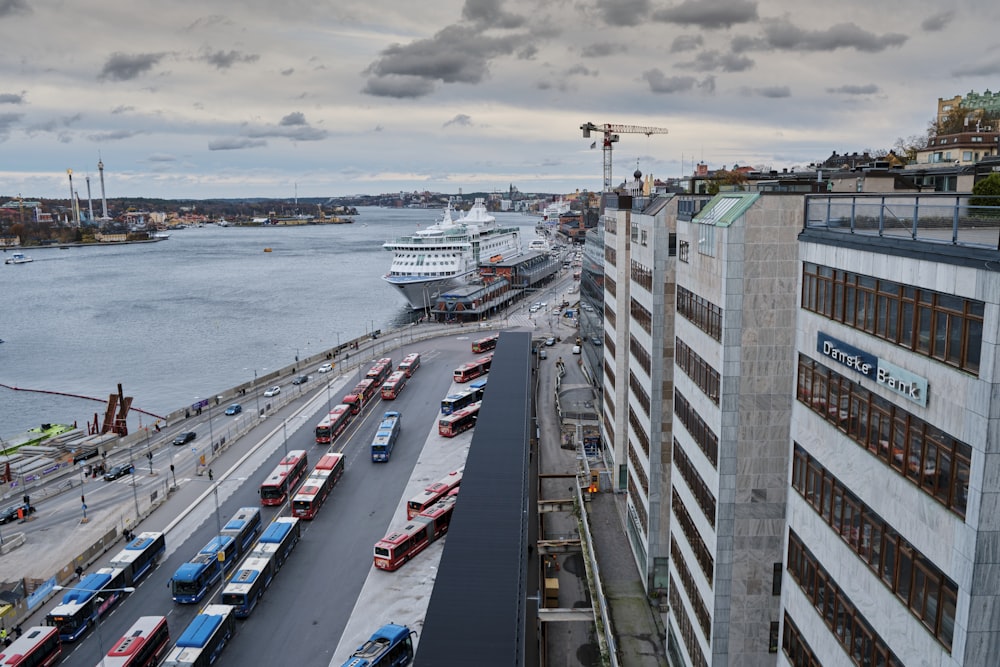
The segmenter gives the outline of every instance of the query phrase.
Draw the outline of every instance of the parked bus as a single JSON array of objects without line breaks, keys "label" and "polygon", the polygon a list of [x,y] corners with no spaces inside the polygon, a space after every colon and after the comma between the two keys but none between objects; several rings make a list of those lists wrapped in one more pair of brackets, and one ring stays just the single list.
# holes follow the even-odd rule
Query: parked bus
[{"label": "parked bus", "polygon": [[428,486],[421,492],[407,502],[407,518],[411,519],[419,514],[460,486],[463,475],[462,471],[453,471],[439,481]]},{"label": "parked bus", "polygon": [[194,618],[178,639],[161,667],[207,667],[215,662],[235,631],[235,617],[231,606],[223,604],[209,604]]},{"label": "parked bus", "polygon": [[477,401],[476,391],[470,387],[466,387],[453,394],[450,394],[442,399],[440,411],[442,415],[449,415],[460,410]]},{"label": "parked bus", "polygon": [[352,414],[358,414],[364,406],[375,394],[380,389],[380,384],[376,384],[372,379],[367,378],[360,381],[348,394],[343,397],[342,402],[350,406]]},{"label": "parked bus", "polygon": [[478,417],[478,413],[481,405],[481,401],[477,401],[453,414],[441,417],[438,422],[438,431],[440,436],[447,437],[454,437],[461,433],[474,427]]},{"label": "parked bus", "polygon": [[172,597],[175,602],[186,604],[199,603],[209,590],[223,576],[223,570],[233,566],[239,557],[236,540],[232,537],[219,535],[212,538],[191,560],[179,566],[171,580]]},{"label": "parked bus", "polygon": [[111,610],[126,594],[122,589],[126,586],[125,574],[123,569],[105,567],[82,578],[77,586],[65,592],[59,605],[52,609],[46,617],[46,625],[57,627],[60,641],[71,642],[80,638],[92,624],[96,623]]},{"label": "parked bus", "polygon": [[488,378],[483,378],[483,379],[472,382],[469,384],[469,388],[475,390],[477,396],[476,400],[482,400],[488,380]]},{"label": "parked bus", "polygon": [[122,569],[125,573],[126,586],[135,586],[147,575],[151,572],[165,552],[165,535],[161,532],[143,532],[130,541],[120,552],[113,557],[109,563],[111,567]]},{"label": "parked bus", "polygon": [[412,377],[413,373],[420,367],[420,353],[412,353],[405,356],[398,365],[397,369],[405,372],[407,377]]},{"label": "parked bus", "polygon": [[456,496],[447,495],[416,516],[404,527],[391,533],[374,545],[374,566],[382,570],[395,571],[447,532],[456,500]]},{"label": "parked bus", "polygon": [[281,505],[296,488],[306,472],[308,463],[305,450],[292,450],[285,455],[271,474],[262,483],[259,490],[262,504],[266,506]]},{"label": "parked bus", "polygon": [[166,616],[141,616],[112,647],[102,659],[99,667],[156,667],[170,648],[170,637]]},{"label": "parked bus", "polygon": [[394,400],[405,386],[407,382],[408,377],[404,371],[394,371],[381,387],[381,396],[383,400]]},{"label": "parked bus", "polygon": [[462,365],[454,371],[454,381],[460,383],[464,383],[489,372],[491,366],[493,354],[492,353]]},{"label": "parked bus", "polygon": [[58,629],[50,626],[33,626],[28,629],[8,647],[0,646],[0,665],[6,666],[18,666],[23,665],[32,667],[41,666],[48,667],[59,662],[62,652]]},{"label": "parked bus", "polygon": [[414,656],[412,637],[415,633],[405,626],[390,623],[382,626],[374,634],[351,655],[341,667],[401,667],[410,664]]},{"label": "parked bus", "polygon": [[381,385],[393,371],[393,364],[391,358],[386,357],[376,361],[366,374],[366,378],[374,381],[376,385]]},{"label": "parked bus", "polygon": [[261,530],[261,513],[258,507],[242,507],[236,513],[224,526],[220,535],[233,537],[236,542],[238,552],[242,555],[249,551]]},{"label": "parked bus", "polygon": [[387,411],[384,414],[371,444],[371,456],[373,462],[388,462],[390,458],[394,445],[398,438],[401,431],[401,413],[394,411]]},{"label": "parked bus", "polygon": [[271,558],[274,565],[275,571],[279,570],[299,540],[301,532],[301,526],[298,518],[292,517],[277,517],[272,522],[263,532],[251,552],[252,555]]},{"label": "parked bus", "polygon": [[490,351],[495,349],[499,338],[499,332],[473,342],[471,348],[473,353],[481,353]]},{"label": "parked bus", "polygon": [[353,414],[350,405],[341,403],[333,407],[331,411],[320,421],[315,430],[316,444],[327,445],[333,442],[346,428],[353,418]]},{"label": "parked bus", "polygon": [[345,467],[345,458],[343,454],[337,453],[328,453],[321,458],[292,501],[292,516],[308,520],[313,519],[342,475]]},{"label": "parked bus", "polygon": [[233,607],[233,613],[236,618],[248,618],[259,600],[272,581],[275,571],[271,557],[250,554],[241,564],[222,591],[221,597],[222,603]]}]

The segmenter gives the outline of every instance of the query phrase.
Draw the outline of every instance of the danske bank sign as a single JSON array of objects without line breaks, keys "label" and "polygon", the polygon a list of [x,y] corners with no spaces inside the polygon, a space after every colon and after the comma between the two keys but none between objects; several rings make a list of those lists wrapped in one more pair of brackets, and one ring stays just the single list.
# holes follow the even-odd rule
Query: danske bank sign
[{"label": "danske bank sign", "polygon": [[922,406],[927,404],[928,383],[926,379],[910,372],[876,356],[821,332],[817,333],[817,351],[823,356],[837,363],[847,367],[911,401]]}]

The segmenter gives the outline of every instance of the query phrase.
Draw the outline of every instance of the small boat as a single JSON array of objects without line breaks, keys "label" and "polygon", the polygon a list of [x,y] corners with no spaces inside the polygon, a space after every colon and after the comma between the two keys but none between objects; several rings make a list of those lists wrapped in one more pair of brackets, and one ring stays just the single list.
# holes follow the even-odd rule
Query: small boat
[{"label": "small boat", "polygon": [[33,260],[32,258],[20,252],[15,252],[10,257],[5,260],[5,264],[20,264],[32,262]]},{"label": "small boat", "polygon": [[272,252],[272,248],[270,247],[265,247],[263,251],[266,253],[268,253]]}]

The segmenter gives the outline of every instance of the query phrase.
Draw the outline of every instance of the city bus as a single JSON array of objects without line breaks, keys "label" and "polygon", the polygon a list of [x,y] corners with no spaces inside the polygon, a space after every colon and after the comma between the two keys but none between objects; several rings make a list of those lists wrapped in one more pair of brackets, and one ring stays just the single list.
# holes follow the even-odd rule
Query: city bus
[{"label": "city bus", "polygon": [[298,519],[294,517],[277,517],[272,522],[263,532],[251,552],[252,555],[271,558],[275,571],[279,570],[299,540],[301,532],[301,527]]},{"label": "city bus", "polygon": [[422,491],[407,502],[407,519],[411,519],[425,510],[460,486],[463,474],[461,470],[452,472],[440,480],[428,486]]},{"label": "city bus", "polygon": [[488,380],[488,378],[484,378],[470,383],[468,388],[475,390],[477,396],[476,400],[482,400]]},{"label": "city bus", "polygon": [[[174,601],[183,604],[194,604],[200,602],[209,590],[223,576],[223,570],[232,566],[238,558],[237,543],[233,537],[219,535],[214,537],[189,561],[179,566],[171,580],[172,597]],[[223,555],[222,560],[218,559],[220,551]]]},{"label": "city bus", "polygon": [[456,500],[456,496],[446,495],[416,516],[404,527],[387,535],[374,545],[374,564],[376,568],[388,571],[395,571],[447,532]]},{"label": "city bus", "polygon": [[447,396],[441,401],[441,415],[449,415],[462,409],[470,405],[478,400],[476,390],[470,386]]},{"label": "city bus", "polygon": [[345,458],[343,454],[337,453],[328,453],[321,458],[292,501],[292,515],[301,519],[309,520],[313,519],[342,475],[345,467]]},{"label": "city bus", "polygon": [[493,354],[492,353],[462,365],[454,371],[454,381],[460,383],[468,382],[476,378],[489,372],[491,366]]},{"label": "city bus", "polygon": [[373,462],[388,462],[390,458],[394,445],[398,438],[401,431],[401,413],[394,411],[387,411],[384,414],[371,444],[371,456]]},{"label": "city bus", "polygon": [[404,371],[394,371],[381,387],[381,396],[383,400],[391,400],[395,399],[406,385],[408,377]]},{"label": "city bus", "polygon": [[308,463],[305,450],[292,450],[285,455],[270,475],[262,483],[259,491],[262,505],[272,506],[282,504],[295,489],[306,472]]},{"label": "city bus", "polygon": [[333,442],[346,428],[351,421],[353,416],[351,406],[342,403],[333,407],[328,414],[320,421],[315,430],[316,444],[327,445]]},{"label": "city bus", "polygon": [[405,372],[407,377],[412,377],[413,373],[420,367],[420,353],[412,353],[405,356],[398,365],[397,369]]},{"label": "city bus", "polygon": [[82,578],[78,585],[63,594],[60,604],[53,608],[46,617],[46,624],[57,628],[60,641],[71,642],[80,638],[92,624],[96,623],[116,606],[125,594],[126,583],[124,570],[116,568],[104,567]]},{"label": "city bus", "polygon": [[28,629],[8,647],[0,646],[0,665],[7,666],[16,666],[23,665],[32,667],[41,666],[47,667],[54,665],[60,661],[62,650],[57,628],[48,626],[33,626]]},{"label": "city bus", "polygon": [[454,437],[461,433],[474,427],[478,417],[478,413],[481,405],[481,401],[477,401],[462,409],[450,415],[442,416],[438,421],[438,430],[440,436],[447,437]]},{"label": "city bus", "polygon": [[473,342],[471,348],[473,353],[481,353],[490,351],[495,349],[499,338],[499,332]]},{"label": "city bus", "polygon": [[360,381],[351,391],[343,397],[342,402],[350,406],[352,414],[358,414],[364,406],[380,388],[380,384],[376,384],[372,379],[367,378]]},{"label": "city bus", "polygon": [[366,374],[365,378],[373,380],[376,385],[381,385],[393,371],[393,364],[391,358],[382,358],[375,362]]},{"label": "city bus", "polygon": [[275,572],[271,557],[264,557],[251,554],[245,558],[222,591],[221,598],[223,604],[234,606],[233,613],[235,617],[243,619],[248,618],[266,589],[270,586]]},{"label": "city bus", "polygon": [[141,616],[112,647],[102,659],[101,667],[157,667],[170,647],[170,637],[166,616]]},{"label": "city bus", "polygon": [[363,644],[349,657],[342,667],[401,667],[410,664],[414,656],[412,637],[415,633],[406,626],[389,623],[382,626]]},{"label": "city bus", "polygon": [[195,617],[180,636],[161,667],[207,667],[215,662],[235,631],[235,617],[231,606],[223,604],[209,604]]},{"label": "city bus", "polygon": [[236,542],[237,550],[240,555],[248,553],[261,529],[261,513],[258,507],[244,507],[239,509],[229,521],[223,527],[220,535],[233,537]]},{"label": "city bus", "polygon": [[126,586],[135,586],[147,575],[151,572],[165,552],[165,535],[161,532],[143,532],[130,541],[127,545],[112,558],[109,565],[114,568],[122,569],[125,573]]}]

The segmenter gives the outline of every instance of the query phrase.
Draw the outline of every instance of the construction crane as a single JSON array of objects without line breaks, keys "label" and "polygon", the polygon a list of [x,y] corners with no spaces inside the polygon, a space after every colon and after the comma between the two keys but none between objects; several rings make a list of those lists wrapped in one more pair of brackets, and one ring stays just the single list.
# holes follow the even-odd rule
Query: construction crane
[{"label": "construction crane", "polygon": [[[590,138],[592,132],[603,132],[603,153],[604,159],[603,192],[610,192],[612,185],[612,144],[619,141],[619,133],[633,133],[644,134],[648,137],[654,134],[667,134],[669,130],[665,128],[617,124],[605,124],[597,125],[589,122],[580,126],[584,138]],[[596,147],[596,143],[591,146]]]}]

